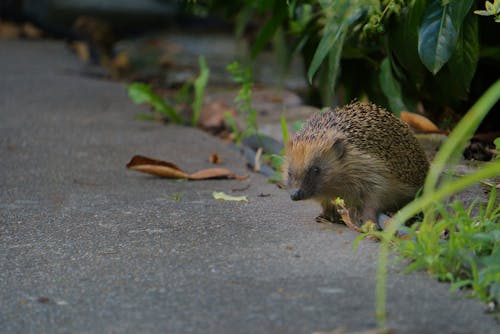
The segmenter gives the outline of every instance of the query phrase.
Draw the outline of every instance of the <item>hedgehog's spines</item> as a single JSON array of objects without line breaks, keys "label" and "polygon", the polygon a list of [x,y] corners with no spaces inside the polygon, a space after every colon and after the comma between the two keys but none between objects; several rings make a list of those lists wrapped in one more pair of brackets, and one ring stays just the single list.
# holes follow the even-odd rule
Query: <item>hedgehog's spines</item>
[{"label": "hedgehog's spines", "polygon": [[[373,210],[398,209],[412,199],[419,187],[423,185],[428,167],[428,161],[419,144],[406,125],[388,111],[373,104],[354,102],[342,107],[313,115],[287,145],[288,168],[286,166],[285,175],[290,171],[290,183],[295,186],[299,186],[304,198],[313,198],[322,203],[324,213],[332,210],[326,203],[338,196],[343,197],[358,210],[362,210],[362,217],[372,216]],[[321,164],[324,172],[319,178],[311,176],[311,166]],[[342,140],[342,154],[335,153],[334,142]]]}]

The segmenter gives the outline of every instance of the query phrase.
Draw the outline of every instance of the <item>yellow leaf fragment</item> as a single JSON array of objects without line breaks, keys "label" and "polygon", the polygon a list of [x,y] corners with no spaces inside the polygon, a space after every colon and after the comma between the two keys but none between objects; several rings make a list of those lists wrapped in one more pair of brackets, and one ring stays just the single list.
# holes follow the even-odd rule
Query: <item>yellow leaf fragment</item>
[{"label": "yellow leaf fragment", "polygon": [[233,196],[226,194],[223,192],[218,192],[214,191],[212,194],[213,197],[217,200],[236,201],[241,201],[248,202],[248,200],[246,196]]}]

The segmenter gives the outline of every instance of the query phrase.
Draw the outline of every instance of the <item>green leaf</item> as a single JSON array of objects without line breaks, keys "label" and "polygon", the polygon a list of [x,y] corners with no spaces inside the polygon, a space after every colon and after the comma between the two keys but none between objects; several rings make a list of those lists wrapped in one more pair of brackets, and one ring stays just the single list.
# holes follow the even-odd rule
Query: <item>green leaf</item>
[{"label": "green leaf", "polygon": [[210,71],[203,56],[199,57],[200,74],[194,82],[194,94],[195,94],[193,103],[192,107],[193,111],[192,121],[191,122],[192,126],[197,126],[201,113],[202,105],[203,107],[205,89],[208,82]]},{"label": "green leaf", "polygon": [[497,137],[494,141],[494,144],[497,150],[500,150],[500,136],[498,139]]},{"label": "green leaf", "polygon": [[461,27],[468,13],[469,13],[474,2],[474,0],[454,0],[449,2],[450,16],[453,24],[459,31]]},{"label": "green leaf", "polygon": [[341,35],[341,30],[337,27],[332,25],[328,25],[325,30],[325,31],[315,52],[308,71],[308,79],[311,84],[312,80],[324,59],[328,54],[335,44]]},{"label": "green leaf", "polygon": [[[336,52],[340,54],[342,50],[343,38],[345,35],[348,28],[357,20],[361,17],[365,10],[362,5],[351,6],[342,1],[323,1],[319,3],[323,6],[326,13],[332,12],[336,13],[334,17],[330,17],[327,15],[326,19],[327,19],[322,38],[321,39],[315,52],[308,70],[308,79],[310,83],[325,58],[330,52],[332,48],[336,48]],[[331,76],[336,76],[336,73],[332,73]],[[329,3],[327,8],[326,2]]]},{"label": "green leaf", "polygon": [[478,23],[477,16],[472,14],[467,15],[464,21],[459,34],[455,51],[447,64],[453,76],[453,80],[456,84],[457,90],[452,92],[458,96],[462,96],[465,98],[468,92],[470,84],[475,73],[479,57],[479,40]]},{"label": "green leaf", "polygon": [[167,104],[162,98],[153,92],[151,86],[143,83],[132,83],[127,88],[129,97],[137,104],[146,103],[150,104],[156,112],[158,112],[164,116],[171,121],[177,123],[183,123],[183,120],[175,109]]},{"label": "green leaf", "polygon": [[346,32],[342,32],[342,33],[335,47],[331,49],[328,55],[327,63],[325,64],[326,70],[324,70],[320,73],[319,82],[320,90],[322,101],[324,105],[332,105],[335,91],[335,86],[337,78],[339,73],[340,61],[346,35]]},{"label": "green leaf", "polygon": [[418,52],[421,60],[428,70],[435,75],[450,58],[454,52],[458,37],[459,27],[454,27],[452,18],[450,4],[448,3],[441,7],[441,0],[433,0],[426,9],[423,15],[423,19],[419,29]]},{"label": "green leaf", "polygon": [[400,84],[399,83],[394,76],[392,71],[390,59],[387,57],[382,61],[379,76],[379,80],[381,88],[389,103],[390,109],[395,115],[399,116],[400,112],[405,110],[409,110],[405,103],[404,103]]},{"label": "green leaf", "polygon": [[271,39],[275,33],[278,28],[282,23],[287,16],[288,11],[287,9],[287,5],[285,1],[275,0],[274,7],[272,11],[273,15],[267,21],[259,33],[254,44],[251,49],[251,57],[255,58],[258,53],[262,50]]},{"label": "green leaf", "polygon": [[[412,5],[407,8],[402,15],[395,19],[392,27],[388,31],[388,49],[403,71],[409,83],[418,89],[423,86],[426,74],[425,68],[420,59],[418,52],[418,31],[423,11],[425,10],[425,1],[415,1]],[[401,76],[395,73],[400,80]]]},{"label": "green leaf", "polygon": [[283,143],[287,144],[289,137],[288,128],[286,118],[284,112],[283,112],[281,116],[281,124],[283,140]]},{"label": "green leaf", "polygon": [[468,96],[469,87],[476,70],[479,56],[479,48],[478,17],[470,13],[465,19],[459,33],[455,50],[452,56],[448,62],[432,79],[427,82],[425,89],[434,95],[434,100],[442,104],[456,104],[461,100],[466,100]]}]

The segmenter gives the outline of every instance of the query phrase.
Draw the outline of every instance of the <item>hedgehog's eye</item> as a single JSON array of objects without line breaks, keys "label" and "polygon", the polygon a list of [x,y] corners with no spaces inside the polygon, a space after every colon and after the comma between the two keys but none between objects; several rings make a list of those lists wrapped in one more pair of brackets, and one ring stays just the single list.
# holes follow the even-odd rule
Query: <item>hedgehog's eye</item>
[{"label": "hedgehog's eye", "polygon": [[315,175],[321,174],[320,173],[321,169],[317,166],[313,166],[312,170]]}]

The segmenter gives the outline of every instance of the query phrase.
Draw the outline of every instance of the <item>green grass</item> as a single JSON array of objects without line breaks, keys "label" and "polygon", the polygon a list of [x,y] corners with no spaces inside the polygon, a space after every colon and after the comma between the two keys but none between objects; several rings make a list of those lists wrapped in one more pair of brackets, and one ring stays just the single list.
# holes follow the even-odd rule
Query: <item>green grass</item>
[{"label": "green grass", "polygon": [[194,98],[192,107],[193,111],[193,114],[191,122],[191,126],[196,126],[198,123],[201,114],[204,98],[205,93],[205,89],[208,83],[210,72],[204,57],[200,56],[199,58],[200,74],[194,82],[193,84],[194,88]]},{"label": "green grass", "polygon": [[[491,282],[496,282],[492,285],[497,287],[500,280],[498,270],[498,241],[494,242],[490,248],[491,252],[479,253],[478,257],[470,256],[465,263],[443,255],[439,244],[448,243],[445,247],[451,247],[456,250],[460,246],[459,242],[450,246],[450,239],[442,242],[439,236],[446,225],[454,234],[460,225],[467,226],[467,222],[476,221],[456,204],[454,208],[460,217],[458,221],[454,219],[452,215],[443,215],[443,201],[452,195],[482,180],[500,175],[500,160],[488,163],[473,173],[456,179],[445,179],[438,187],[438,179],[445,169],[452,169],[458,160],[466,144],[481,122],[500,97],[500,80],[497,80],[472,107],[452,132],[437,154],[430,169],[421,195],[398,212],[392,219],[391,224],[382,232],[371,232],[381,238],[378,262],[376,293],[376,316],[380,330],[386,330],[386,290],[388,257],[390,245],[399,242],[395,237],[395,232],[401,228],[405,222],[420,212],[424,212],[424,220],[418,225],[420,237],[404,243],[407,254],[413,254],[409,251],[414,247],[415,251],[424,250],[427,258],[419,259],[420,263],[412,265],[416,268],[429,269],[426,264],[431,263],[443,272],[448,271],[448,279],[454,277],[457,267],[470,272],[464,273],[461,280],[456,279],[457,286],[470,284],[477,295],[486,300],[492,297],[491,292],[485,293]],[[490,231],[492,225],[484,221],[478,220],[480,225],[489,226],[476,237],[471,237],[473,230],[453,236],[453,241],[467,239],[473,243],[484,237],[491,239],[498,237],[498,230]],[[498,212],[490,208],[494,206],[494,202],[491,198],[482,218],[494,219],[498,222]],[[471,249],[477,250],[473,247],[469,249],[463,249],[463,253],[470,254]],[[436,214],[440,211],[444,219],[439,221]],[[367,235],[361,235],[355,244],[362,238]]]},{"label": "green grass", "polygon": [[[141,104],[145,103],[150,105],[157,116],[149,114],[141,114],[137,115],[137,119],[148,120],[155,120],[159,118],[178,124],[185,124],[186,122],[172,102],[166,100],[162,97],[154,92],[150,84],[136,82],[127,86],[128,94],[131,100],[137,104]],[[209,68],[203,56],[199,56],[200,75],[193,81],[186,81],[174,99],[179,102],[185,102],[192,99],[192,111],[191,126],[197,126],[199,121],[203,105],[206,87],[208,83],[210,72]],[[193,97],[190,93],[191,87],[194,91]]]},{"label": "green grass", "polygon": [[250,67],[243,66],[236,61],[234,61],[225,68],[231,73],[234,82],[242,85],[235,99],[236,105],[238,110],[245,118],[244,129],[240,132],[233,117],[229,113],[225,113],[225,119],[230,126],[235,137],[235,141],[239,144],[246,137],[258,134],[257,115],[257,110],[252,105],[252,94],[253,82]]},{"label": "green grass", "polygon": [[435,205],[440,217],[434,224],[415,223],[411,228],[406,228],[408,239],[402,240],[394,239],[397,243],[396,248],[402,259],[409,259],[410,261],[406,271],[425,270],[440,280],[453,283],[451,288],[472,287],[471,294],[486,302],[500,299],[500,207],[495,205],[496,199],[496,190],[493,186],[487,205],[472,204],[466,209],[460,201],[456,201],[446,206],[441,204]]}]

